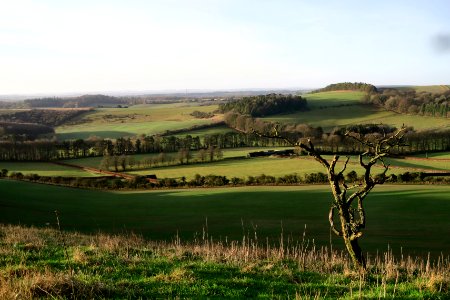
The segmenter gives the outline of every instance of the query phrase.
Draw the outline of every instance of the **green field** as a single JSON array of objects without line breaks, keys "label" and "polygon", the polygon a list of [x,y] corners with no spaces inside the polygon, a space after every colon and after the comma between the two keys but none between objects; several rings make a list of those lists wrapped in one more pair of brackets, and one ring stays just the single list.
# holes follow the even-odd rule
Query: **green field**
[{"label": "green field", "polygon": [[[2,194],[0,201],[1,210],[0,223],[32,225],[42,227],[55,222],[53,210],[59,210],[62,225],[64,229],[88,232],[104,231],[109,232],[133,232],[143,234],[146,238],[169,240],[177,234],[184,239],[192,239],[196,235],[200,238],[204,229],[214,239],[241,239],[244,234],[254,234],[255,228],[260,239],[264,241],[266,237],[278,241],[281,232],[294,238],[301,237],[306,223],[306,236],[318,245],[329,245],[330,233],[327,217],[330,201],[329,186],[258,187],[176,190],[168,190],[145,192],[108,192],[84,190],[5,180],[0,180],[0,187]],[[450,186],[390,186],[379,186],[366,200],[367,218],[367,226],[366,235],[362,240],[363,249],[385,251],[388,245],[397,252],[403,246],[403,253],[423,253],[429,251],[434,254],[438,254],[442,251],[447,254],[450,248],[450,236],[448,230],[450,223],[447,213],[450,208]],[[340,246],[340,241],[333,237],[333,244]]]},{"label": "green field", "polygon": [[426,158],[426,157],[434,159],[450,159],[450,152],[437,152],[435,153],[419,154],[415,156],[422,158]]},{"label": "green field", "polygon": [[347,105],[352,105],[360,103],[365,93],[356,91],[333,91],[331,92],[326,92],[306,94],[301,96],[307,99],[308,105],[311,109],[318,109],[321,107],[329,107]]},{"label": "green field", "polygon": [[[308,124],[315,127],[320,126],[327,132],[335,127],[350,125],[373,123],[379,124],[382,123],[400,128],[404,124],[407,126],[412,126],[417,130],[432,128],[450,128],[450,119],[429,117],[425,116],[400,114],[390,111],[379,109],[368,105],[358,104],[358,97],[362,96],[360,92],[328,92],[324,93],[309,94],[305,95],[310,105],[313,109],[309,111],[283,115],[272,116],[263,119],[283,123],[301,123]],[[338,103],[352,106],[338,106]],[[327,106],[320,110],[319,106]]]},{"label": "green field", "polygon": [[204,137],[205,135],[224,134],[230,132],[236,132],[236,131],[230,128],[225,125],[220,125],[222,126],[217,126],[215,127],[202,129],[194,130],[189,131],[177,134],[175,134],[175,136],[180,137],[184,137],[187,135]]},{"label": "green field", "polygon": [[96,136],[104,138],[114,138],[126,136],[134,136],[144,134],[148,135],[165,132],[167,130],[173,130],[187,128],[197,125],[209,124],[221,120],[220,116],[210,119],[197,119],[189,115],[194,111],[211,112],[217,110],[217,105],[202,106],[198,104],[182,103],[175,103],[171,104],[155,104],[137,105],[126,108],[99,108],[92,112],[85,114],[73,122],[56,128],[57,138],[63,139],[87,138],[91,136]]},{"label": "green field", "polygon": [[[272,157],[262,157],[259,158],[224,160],[211,163],[183,165],[153,168],[142,170],[136,170],[127,173],[142,175],[156,174],[158,178],[179,178],[183,176],[189,180],[193,178],[196,174],[205,175],[211,174],[228,176],[228,178],[239,177],[257,176],[263,174],[275,176],[277,177],[295,173],[302,175],[306,173],[327,172],[314,158],[306,157],[280,158]],[[450,161],[431,161],[398,159],[390,159],[387,161],[392,167],[387,174],[398,174],[406,172],[429,171],[437,170],[439,171],[450,170]],[[356,157],[352,157],[346,171],[355,170],[359,175],[363,175],[363,170]],[[345,158],[341,158],[340,162],[336,169],[340,169]],[[376,170],[380,172],[384,169],[378,165]]]},{"label": "green field", "polygon": [[[281,176],[296,173],[302,176],[306,173],[325,172],[324,168],[309,156],[287,158],[267,157],[244,159],[249,152],[259,151],[291,149],[283,147],[255,147],[253,148],[223,149],[223,160],[213,162],[157,167],[144,169],[134,166],[134,170],[129,170],[127,173],[141,175],[156,174],[158,178],[178,178],[185,177],[190,180],[197,174],[206,175],[210,174],[223,175],[229,177],[240,177],[257,176],[263,174],[275,176]],[[442,153],[433,153],[428,155],[429,159],[422,159],[425,155],[417,155],[418,159],[411,158],[399,159],[390,158],[387,161],[392,167],[388,174],[399,174],[407,171],[412,172],[425,171],[429,172],[436,171],[450,171],[450,155],[447,151]],[[38,162],[0,162],[0,169],[4,168],[12,172],[20,172],[24,174],[34,173],[44,176],[78,176],[83,177],[96,175],[79,169],[61,166],[50,163]],[[102,157],[91,157],[78,159],[64,160],[63,162],[83,167],[99,168]],[[356,157],[352,157],[346,171],[355,170],[360,176],[363,172]],[[155,157],[159,154],[139,154],[133,156],[136,162]],[[197,152],[193,151],[191,161],[198,160]],[[169,153],[168,156],[176,157],[177,153]],[[332,156],[324,156],[329,160]],[[346,158],[342,156],[341,163]],[[382,170],[380,166],[378,170]]]},{"label": "green field", "polygon": [[92,173],[79,169],[63,166],[57,165],[52,163],[40,162],[0,162],[0,169],[8,169],[9,173],[14,172],[20,172],[25,175],[28,174],[38,174],[42,176],[56,176],[79,177],[89,177],[98,176],[98,174]]}]

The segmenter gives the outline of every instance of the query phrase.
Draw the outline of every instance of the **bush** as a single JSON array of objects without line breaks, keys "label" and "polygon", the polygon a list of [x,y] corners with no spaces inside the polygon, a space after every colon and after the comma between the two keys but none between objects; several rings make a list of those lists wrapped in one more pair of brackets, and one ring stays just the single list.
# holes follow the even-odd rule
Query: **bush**
[{"label": "bush", "polygon": [[305,176],[305,182],[308,183],[326,183],[328,182],[328,178],[327,175],[321,172],[317,172],[319,173],[315,173],[307,174]]}]

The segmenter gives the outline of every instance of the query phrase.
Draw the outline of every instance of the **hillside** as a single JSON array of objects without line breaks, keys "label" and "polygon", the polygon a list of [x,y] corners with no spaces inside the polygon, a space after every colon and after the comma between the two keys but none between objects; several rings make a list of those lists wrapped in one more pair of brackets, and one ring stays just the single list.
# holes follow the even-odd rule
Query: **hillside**
[{"label": "hillside", "polygon": [[[314,238],[316,245],[329,245],[330,241],[329,224],[326,216],[329,209],[330,192],[327,185],[293,186],[260,186],[233,188],[210,188],[166,190],[112,191],[86,190],[7,180],[0,180],[0,187],[3,192],[0,202],[3,212],[0,218],[0,223],[30,225],[41,227],[54,220],[53,211],[59,210],[65,229],[90,233],[101,231],[117,234],[125,230],[141,234],[147,238],[170,241],[176,235],[187,241],[200,237],[207,221],[209,235],[215,239],[241,240],[243,231],[254,232],[257,227],[257,234],[263,241],[267,238],[272,241],[278,240],[281,230],[295,239],[301,237],[306,223],[308,238]],[[418,185],[386,185],[377,188],[366,201],[367,214],[370,218],[362,244],[367,251],[373,253],[387,249],[387,243],[397,254],[401,247],[405,254],[427,254],[440,255],[442,251],[446,256],[450,246],[450,238],[446,233],[450,225],[450,219],[440,216],[450,209],[449,185],[430,186]],[[343,244],[337,237],[333,237],[333,242],[336,249],[342,249]]]},{"label": "hillside", "polygon": [[66,139],[87,138],[91,136],[97,136],[103,138],[116,138],[126,136],[134,136],[143,134],[148,135],[163,133],[169,130],[173,130],[189,128],[198,125],[211,124],[222,121],[220,116],[206,119],[198,119],[191,115],[195,111],[211,113],[218,109],[218,105],[207,105],[203,106],[196,103],[173,103],[171,104],[148,104],[136,105],[125,108],[97,108],[92,112],[83,116],[70,124],[57,127],[56,131],[58,139]]},{"label": "hillside", "polygon": [[416,129],[420,130],[427,129],[445,129],[450,128],[450,119],[440,118],[429,116],[401,114],[396,112],[387,110],[362,103],[364,93],[352,91],[334,91],[303,95],[312,109],[307,112],[301,112],[290,114],[271,116],[263,119],[270,121],[274,121],[282,123],[297,123],[308,124],[314,127],[320,126],[326,131],[332,130],[334,127],[361,124],[383,124],[400,127],[404,124],[407,126],[412,126]]}]

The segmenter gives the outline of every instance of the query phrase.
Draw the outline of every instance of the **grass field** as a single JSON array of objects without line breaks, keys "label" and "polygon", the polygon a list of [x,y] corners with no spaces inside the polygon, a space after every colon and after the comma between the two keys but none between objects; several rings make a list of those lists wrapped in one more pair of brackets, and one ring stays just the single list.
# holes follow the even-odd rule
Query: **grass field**
[{"label": "grass field", "polygon": [[[249,152],[259,151],[291,149],[283,147],[256,147],[252,148],[223,149],[224,160],[208,163],[168,166],[144,169],[131,170],[127,173],[141,175],[156,174],[158,178],[179,178],[183,176],[190,180],[197,174],[206,175],[210,174],[223,175],[229,177],[240,177],[257,176],[263,174],[275,176],[281,176],[296,173],[302,176],[306,173],[321,172],[325,171],[321,165],[310,157],[290,158],[281,158],[271,157],[244,159]],[[403,159],[387,159],[392,168],[387,174],[397,174],[406,172],[429,171],[450,171],[450,155],[447,151],[442,153],[432,153],[428,154],[429,159],[414,159],[414,157]],[[0,162],[0,169],[4,168],[12,172],[20,172],[24,174],[34,173],[45,176],[95,176],[95,175],[78,169],[39,162]],[[102,157],[85,158],[66,160],[62,162],[84,167],[99,168]],[[347,171],[354,170],[361,175],[364,171],[359,166],[356,157],[352,157]],[[142,161],[146,158],[154,158],[159,154],[134,154],[135,161]],[[193,159],[196,159],[197,153],[192,151]],[[424,158],[426,154],[420,154],[417,158]],[[167,155],[176,157],[177,153],[171,153]],[[329,160],[330,156],[326,156]]]},{"label": "grass field", "polygon": [[[302,236],[306,223],[306,236],[318,245],[329,244],[330,234],[327,216],[330,202],[329,186],[218,188],[214,189],[168,190],[145,192],[110,192],[83,190],[4,180],[0,180],[0,189],[2,190],[0,223],[32,225],[42,227],[55,222],[54,210],[59,210],[62,225],[64,229],[92,232],[100,231],[111,232],[133,232],[142,234],[148,238],[169,240],[177,234],[184,239],[201,238],[204,230],[215,239],[241,239],[244,233],[254,235],[255,228],[259,239],[264,241],[266,237],[278,241],[281,232],[296,238]],[[377,188],[366,200],[367,218],[367,230],[362,242],[363,248],[371,251],[386,250],[388,245],[397,252],[403,246],[403,253],[423,253],[429,251],[434,254],[438,254],[442,251],[448,255],[450,247],[450,236],[448,230],[450,223],[447,213],[450,208],[450,186],[391,186],[385,185]],[[342,246],[337,238],[333,238],[333,243],[338,247]]]},{"label": "grass field", "polygon": [[201,106],[197,104],[181,103],[174,103],[172,104],[157,104],[137,105],[126,108],[99,108],[92,112],[84,115],[71,124],[67,124],[56,128],[57,138],[64,139],[87,138],[90,136],[96,136],[104,138],[115,138],[125,136],[133,136],[143,134],[149,135],[177,129],[188,128],[195,125],[209,124],[214,122],[220,120],[220,116],[212,119],[197,119],[189,115],[194,111],[211,112],[217,110],[217,105]]},{"label": "grass field", "polygon": [[[191,180],[196,174],[205,175],[211,174],[224,175],[229,178],[234,177],[241,177],[255,176],[263,174],[279,177],[284,175],[296,173],[300,175],[307,173],[325,172],[325,169],[316,161],[310,157],[281,158],[265,157],[260,158],[224,160],[211,163],[171,166],[132,171],[128,173],[143,175],[152,174],[156,174],[158,178],[179,178],[183,176]],[[392,167],[387,174],[397,174],[406,172],[425,171],[429,172],[435,170],[441,171],[450,170],[450,161],[432,161],[400,159],[389,159],[388,162]],[[359,175],[363,174],[363,170],[360,166],[356,157],[352,157],[346,171],[355,170]],[[336,168],[340,169],[345,158],[341,158],[340,164],[339,162]],[[377,167],[380,173],[382,170],[381,166]]]},{"label": "grass field", "polygon": [[436,152],[438,153],[434,153],[420,154],[416,155],[417,157],[424,158],[429,157],[427,158],[440,159],[450,159],[450,152]]},{"label": "grass field", "polygon": [[225,125],[221,125],[223,126],[219,126],[215,127],[189,131],[174,135],[180,137],[184,137],[187,135],[196,136],[200,136],[202,139],[205,135],[224,134],[230,132],[236,132],[236,131],[230,128]]},{"label": "grass field", "polygon": [[9,173],[14,172],[20,172],[25,175],[28,174],[38,174],[42,176],[57,176],[80,177],[89,177],[98,176],[98,174],[90,173],[86,171],[79,169],[57,165],[55,164],[43,162],[0,162],[0,169],[8,169]]},{"label": "grass field", "polygon": [[450,270],[449,259],[442,257],[436,265],[432,259],[430,265],[425,258],[413,258],[406,256],[393,257],[390,252],[368,257],[367,271],[362,277],[352,268],[347,257],[339,251],[313,247],[306,243],[295,246],[287,241],[283,248],[270,244],[261,244],[245,239],[236,242],[212,241],[206,238],[194,243],[181,242],[177,239],[172,242],[147,241],[136,235],[108,235],[99,233],[90,235],[62,232],[51,228],[41,229],[30,227],[0,225],[0,298],[6,299],[200,299],[346,299],[449,299]]},{"label": "grass field", "polygon": [[356,91],[334,91],[330,92],[326,92],[307,94],[301,96],[307,99],[308,105],[311,109],[317,109],[321,107],[328,107],[357,104],[361,102],[361,100],[365,93]]},{"label": "grass field", "polygon": [[[243,148],[223,149],[223,158],[244,157],[250,152],[266,150],[270,149],[274,150],[278,150],[291,149],[287,147],[273,147],[269,148],[263,147],[253,147],[251,148]],[[85,167],[89,167],[98,168],[103,158],[101,157],[88,157],[90,158],[85,158],[65,160],[63,162],[71,164]],[[159,153],[151,153],[147,154],[139,154],[133,155],[136,161],[140,160],[144,160],[146,158],[153,158],[159,155]],[[192,151],[191,153],[194,159],[196,159],[197,151]],[[166,155],[172,156],[176,156],[178,153],[169,153]]]},{"label": "grass field", "polygon": [[432,128],[450,128],[450,120],[423,116],[399,114],[391,111],[387,111],[364,105],[359,103],[364,94],[360,92],[342,91],[337,91],[333,92],[327,92],[303,95],[308,101],[308,105],[313,109],[307,112],[300,112],[292,114],[280,115],[269,117],[264,119],[284,123],[305,123],[314,126],[321,126],[326,131],[330,130],[338,126],[344,126],[354,124],[377,123],[381,123],[399,127],[403,124],[413,127],[418,130]]}]

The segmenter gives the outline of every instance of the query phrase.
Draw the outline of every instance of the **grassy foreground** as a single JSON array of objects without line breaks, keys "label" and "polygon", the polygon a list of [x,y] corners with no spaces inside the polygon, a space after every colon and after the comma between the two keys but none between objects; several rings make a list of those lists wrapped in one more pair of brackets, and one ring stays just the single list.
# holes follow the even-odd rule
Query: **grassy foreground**
[{"label": "grassy foreground", "polygon": [[[205,188],[172,190],[111,192],[75,189],[6,180],[0,180],[0,190],[2,190],[0,223],[31,225],[41,227],[47,227],[55,222],[54,210],[59,210],[61,217],[61,222],[64,229],[91,233],[100,231],[113,233],[134,232],[148,238],[159,240],[170,240],[177,235],[184,240],[197,240],[206,233],[215,240],[241,240],[243,235],[257,235],[261,241],[279,241],[281,233],[293,239],[301,239],[306,227],[306,237],[318,246],[330,245],[330,233],[328,221],[328,214],[331,198],[328,186],[308,186],[220,188]],[[367,229],[361,241],[363,249],[373,253],[385,251],[389,247],[397,253],[402,249],[405,254],[438,256],[442,253],[449,255],[450,244],[448,211],[450,211],[450,186],[398,186],[386,185],[378,187],[370,194],[365,202],[367,213]],[[341,241],[332,235],[333,247],[342,248]]]},{"label": "grassy foreground", "polygon": [[135,235],[121,236],[100,234],[88,235],[61,232],[53,229],[41,229],[12,226],[0,226],[0,299],[30,299],[38,298],[61,299],[126,298],[222,298],[245,299],[251,298],[290,299],[372,299],[389,298],[412,299],[449,299],[450,259],[442,257],[436,262],[405,257],[396,260],[389,252],[368,258],[368,273],[360,275],[352,270],[348,260],[341,252],[313,248],[304,243],[294,244],[286,242],[283,247],[268,245],[262,246],[247,238],[237,242],[212,242],[207,238],[194,243],[146,241]]}]

